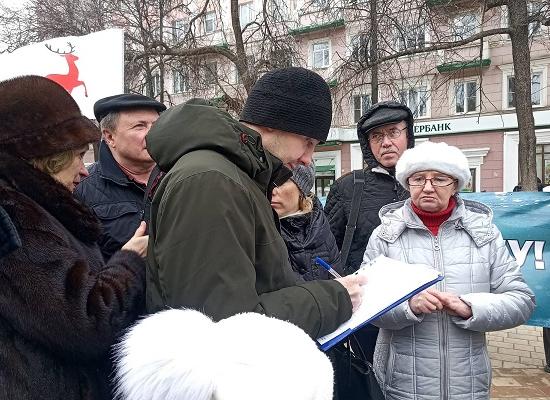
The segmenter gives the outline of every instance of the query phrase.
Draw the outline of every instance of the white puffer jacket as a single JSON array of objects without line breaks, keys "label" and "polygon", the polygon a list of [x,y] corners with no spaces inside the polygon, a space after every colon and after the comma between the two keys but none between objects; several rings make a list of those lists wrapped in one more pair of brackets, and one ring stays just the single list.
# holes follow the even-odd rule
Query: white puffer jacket
[{"label": "white puffer jacket", "polygon": [[527,321],[535,306],[534,295],[523,279],[517,263],[510,255],[499,230],[492,222],[492,209],[480,203],[461,199],[457,195],[457,205],[450,218],[441,225],[437,237],[433,236],[413,211],[410,200],[387,205],[380,210],[381,225],[373,232],[364,255],[364,263],[380,254],[409,263],[421,263],[430,265],[442,272],[446,278],[433,287],[439,290],[455,293],[472,308],[473,316],[467,320],[441,312],[415,316],[406,301],[373,322],[380,328],[374,360],[375,373],[387,399],[442,400],[489,399],[491,364],[487,352],[484,332],[511,328]]}]

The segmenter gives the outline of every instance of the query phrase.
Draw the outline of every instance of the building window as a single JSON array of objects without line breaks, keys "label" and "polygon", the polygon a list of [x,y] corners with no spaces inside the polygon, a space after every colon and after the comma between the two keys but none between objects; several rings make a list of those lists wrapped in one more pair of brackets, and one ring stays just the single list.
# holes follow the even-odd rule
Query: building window
[{"label": "building window", "polygon": [[537,176],[542,182],[544,186],[550,185],[550,145],[536,145],[536,166]]},{"label": "building window", "polygon": [[358,122],[362,115],[364,115],[371,106],[371,100],[370,95],[355,95],[357,96],[353,96],[354,116],[354,123]]},{"label": "building window", "polygon": [[[529,16],[538,16],[545,11],[543,11],[543,1],[529,1],[528,4],[528,10]],[[529,24],[529,35],[532,36],[541,33],[542,27],[540,21],[534,21]]]},{"label": "building window", "polygon": [[473,112],[477,110],[478,102],[478,86],[476,81],[468,81],[466,82],[460,82],[455,85],[455,113],[459,114],[464,113]]},{"label": "building window", "polygon": [[204,17],[204,20],[205,32],[208,33],[214,32],[216,29],[216,17],[215,12],[207,12]]},{"label": "building window", "polygon": [[312,62],[313,68],[327,68],[330,63],[330,50],[329,41],[321,42],[312,44]]},{"label": "building window", "polygon": [[414,118],[421,117],[427,117],[427,110],[428,92],[426,87],[422,86],[419,87],[402,90],[399,93],[399,99],[401,103],[406,105],[412,110]]},{"label": "building window", "polygon": [[172,33],[173,39],[174,41],[178,41],[182,40],[189,29],[189,24],[188,20],[182,19],[177,19],[179,20],[174,20],[172,23]]},{"label": "building window", "polygon": [[477,168],[470,168],[471,178],[469,181],[461,191],[462,192],[476,192],[477,182]]},{"label": "building window", "polygon": [[154,97],[158,96],[160,94],[161,88],[161,83],[160,74],[156,73],[152,75],[153,96]]},{"label": "building window", "polygon": [[208,85],[212,85],[217,83],[217,62],[210,62],[206,64],[204,68],[205,82]]},{"label": "building window", "polygon": [[397,47],[398,51],[402,51],[410,49],[417,49],[424,48],[426,39],[425,30],[424,24],[419,26],[406,26],[402,28],[404,29],[399,29],[397,41]]},{"label": "building window", "polygon": [[172,70],[173,89],[173,93],[178,94],[176,93],[181,93],[189,91],[189,81],[188,76],[180,71],[176,70]]},{"label": "building window", "polygon": [[[531,102],[533,106],[540,106],[542,103],[542,72],[534,72],[531,76]],[[507,79],[507,108],[516,108],[515,97],[515,78],[513,75],[509,75]]]},{"label": "building window", "polygon": [[244,3],[239,5],[239,10],[240,24],[242,30],[246,25],[250,23],[254,20],[254,15],[253,4],[254,3],[250,2],[248,3]]},{"label": "building window", "polygon": [[476,33],[478,26],[477,18],[475,14],[467,14],[455,17],[453,23],[453,30],[454,40],[457,41],[464,40],[470,37]]},{"label": "building window", "polygon": [[362,33],[355,36],[351,39],[352,52],[351,56],[354,61],[363,62],[367,62],[369,58],[370,54],[370,50],[369,35],[365,33]]}]

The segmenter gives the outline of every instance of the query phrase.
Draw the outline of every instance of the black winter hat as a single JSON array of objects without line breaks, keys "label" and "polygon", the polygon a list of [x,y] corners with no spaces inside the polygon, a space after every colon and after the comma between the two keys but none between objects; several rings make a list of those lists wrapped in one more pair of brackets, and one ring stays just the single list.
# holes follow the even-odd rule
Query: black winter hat
[{"label": "black winter hat", "polygon": [[113,111],[118,111],[123,109],[140,108],[153,108],[159,113],[166,110],[166,106],[163,104],[149,97],[137,94],[120,94],[117,95],[106,97],[97,101],[94,105],[94,113],[95,117],[98,122],[109,113]]},{"label": "black winter hat", "polygon": [[99,130],[92,121],[82,115],[76,102],[63,87],[49,79],[39,76],[23,76],[0,82],[0,151],[4,151],[23,159],[30,159],[50,156],[68,150],[76,149],[88,143],[99,141],[101,135]]},{"label": "black winter hat", "polygon": [[323,78],[315,72],[299,67],[288,67],[267,72],[258,80],[251,90],[240,118],[241,121],[305,136],[316,139],[322,142],[327,139],[332,117],[332,104],[330,88]]}]

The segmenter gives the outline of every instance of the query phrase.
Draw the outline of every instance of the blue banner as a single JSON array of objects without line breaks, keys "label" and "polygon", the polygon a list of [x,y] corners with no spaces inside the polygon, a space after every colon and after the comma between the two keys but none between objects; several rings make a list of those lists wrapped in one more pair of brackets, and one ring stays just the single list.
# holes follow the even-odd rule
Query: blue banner
[{"label": "blue banner", "polygon": [[[550,193],[536,192],[515,192],[513,193],[461,193],[461,198],[479,201],[491,207],[494,213],[494,222],[501,231],[511,253],[517,260],[526,281],[535,294],[536,298],[536,307],[531,319],[526,323],[530,325],[550,327],[550,274],[546,271],[550,269],[550,247],[544,245],[550,238]],[[544,262],[548,260],[548,266]]]}]

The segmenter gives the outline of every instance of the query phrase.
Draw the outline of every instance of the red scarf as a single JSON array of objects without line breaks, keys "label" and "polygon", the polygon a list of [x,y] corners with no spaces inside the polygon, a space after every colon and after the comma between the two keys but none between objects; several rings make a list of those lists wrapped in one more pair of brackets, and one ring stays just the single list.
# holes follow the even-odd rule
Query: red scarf
[{"label": "red scarf", "polygon": [[421,210],[411,202],[413,210],[418,216],[424,224],[430,231],[434,236],[437,236],[440,225],[448,219],[452,213],[456,205],[456,200],[453,195],[449,200],[448,206],[445,210],[438,212],[434,213]]}]

